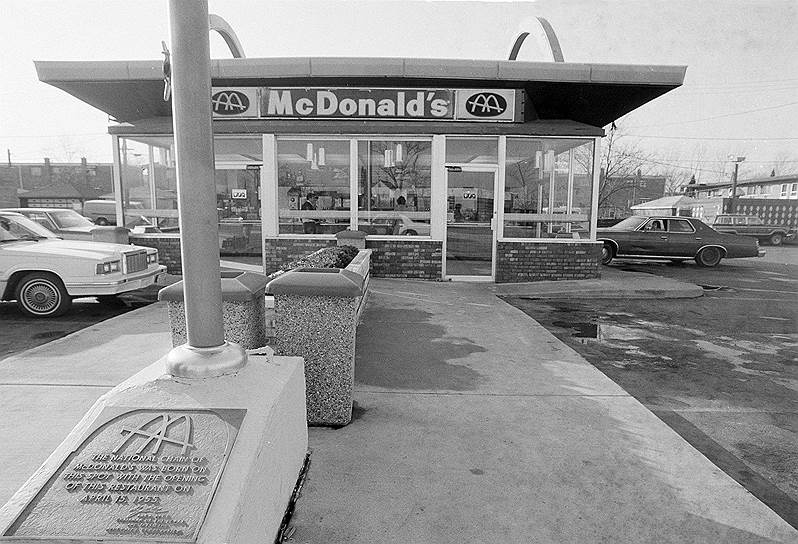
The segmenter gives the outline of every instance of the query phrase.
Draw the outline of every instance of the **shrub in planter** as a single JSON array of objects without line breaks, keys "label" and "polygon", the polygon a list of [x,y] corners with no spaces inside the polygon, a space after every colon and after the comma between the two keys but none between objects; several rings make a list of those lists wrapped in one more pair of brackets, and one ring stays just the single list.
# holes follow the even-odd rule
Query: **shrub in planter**
[{"label": "shrub in planter", "polygon": [[269,276],[270,280],[287,271],[297,268],[303,267],[318,268],[345,268],[354,258],[358,253],[359,250],[353,246],[343,245],[323,248],[307,256],[287,264]]}]

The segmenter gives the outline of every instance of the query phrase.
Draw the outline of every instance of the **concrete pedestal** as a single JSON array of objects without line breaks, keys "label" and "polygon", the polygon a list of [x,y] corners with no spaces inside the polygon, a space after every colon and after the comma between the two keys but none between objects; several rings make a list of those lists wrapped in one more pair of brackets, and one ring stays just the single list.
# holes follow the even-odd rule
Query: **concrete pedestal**
[{"label": "concrete pedestal", "polygon": [[221,543],[272,543],[277,535],[306,457],[308,443],[306,422],[303,365],[302,358],[250,355],[249,364],[236,374],[208,379],[178,379],[165,374],[163,358],[102,396],[44,464],[0,511],[0,542],[31,543],[104,540]]}]

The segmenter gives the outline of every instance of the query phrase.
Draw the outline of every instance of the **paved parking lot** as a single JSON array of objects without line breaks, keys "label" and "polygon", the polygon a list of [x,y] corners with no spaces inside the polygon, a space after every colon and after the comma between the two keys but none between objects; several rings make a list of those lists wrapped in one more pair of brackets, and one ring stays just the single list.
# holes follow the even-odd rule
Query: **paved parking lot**
[{"label": "paved parking lot", "polygon": [[658,275],[705,286],[705,295],[697,299],[663,300],[526,300],[519,298],[506,300],[534,318],[649,408],[712,461],[798,529],[798,264],[798,246],[768,248],[770,259],[741,259],[724,261],[717,269],[704,269],[689,263],[678,265],[637,261],[613,263],[613,267]]}]

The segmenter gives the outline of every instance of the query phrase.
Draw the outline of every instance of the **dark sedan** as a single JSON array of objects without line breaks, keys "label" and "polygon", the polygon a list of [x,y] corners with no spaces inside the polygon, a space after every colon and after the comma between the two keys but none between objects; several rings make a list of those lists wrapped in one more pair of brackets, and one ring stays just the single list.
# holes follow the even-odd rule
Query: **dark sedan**
[{"label": "dark sedan", "polygon": [[685,217],[656,217],[632,216],[609,228],[597,229],[597,240],[603,242],[602,255],[602,264],[609,264],[614,258],[657,259],[677,262],[694,259],[699,266],[708,267],[716,266],[724,258],[762,257],[765,253],[754,238],[730,234],[719,233],[698,219]]}]

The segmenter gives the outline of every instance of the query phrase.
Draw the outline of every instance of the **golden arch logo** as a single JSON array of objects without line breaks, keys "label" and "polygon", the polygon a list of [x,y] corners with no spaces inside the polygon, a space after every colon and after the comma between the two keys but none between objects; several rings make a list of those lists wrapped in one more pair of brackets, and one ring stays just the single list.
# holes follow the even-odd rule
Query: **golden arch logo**
[{"label": "golden arch logo", "polygon": [[486,92],[481,92],[470,96],[466,99],[465,106],[466,111],[471,115],[478,117],[495,117],[504,113],[507,109],[507,102],[505,98],[499,94]]},{"label": "golden arch logo", "polygon": [[[185,414],[174,418],[169,414],[161,414],[140,425],[138,428],[123,427],[119,432],[124,436],[112,453],[117,455],[134,443],[141,446],[135,451],[135,455],[142,455],[152,446],[151,454],[158,455],[164,444],[176,446],[181,448],[181,455],[185,455],[195,446],[191,443],[193,424],[191,417]],[[170,434],[177,435],[177,438],[169,435]]]},{"label": "golden arch logo", "polygon": [[220,115],[239,115],[247,111],[250,105],[250,100],[244,93],[232,90],[218,91],[212,95],[212,108],[214,113]]}]

